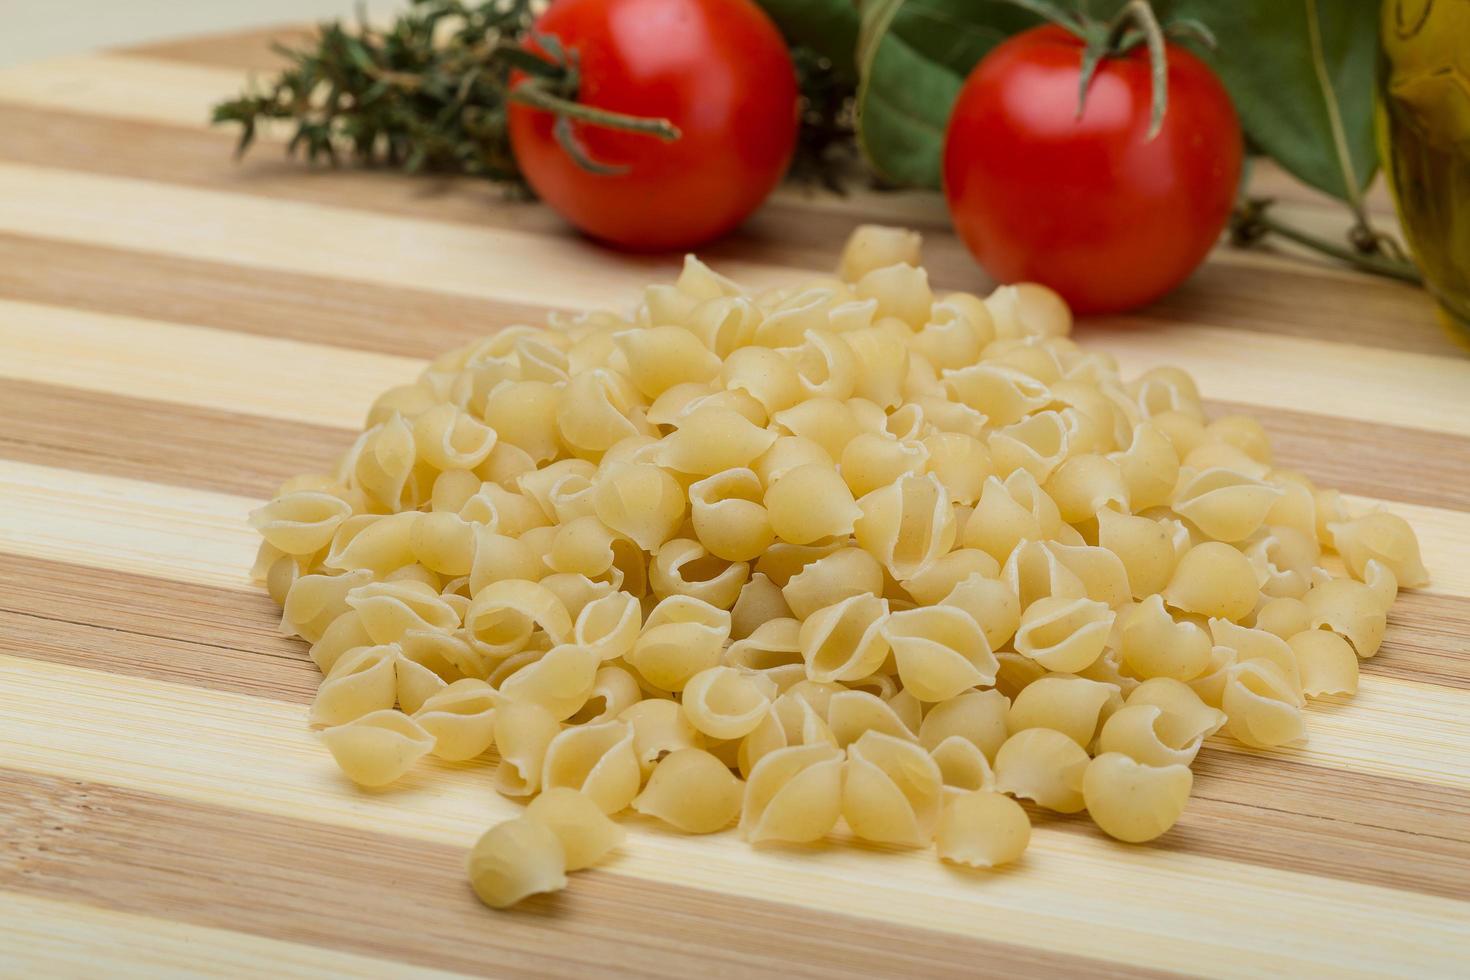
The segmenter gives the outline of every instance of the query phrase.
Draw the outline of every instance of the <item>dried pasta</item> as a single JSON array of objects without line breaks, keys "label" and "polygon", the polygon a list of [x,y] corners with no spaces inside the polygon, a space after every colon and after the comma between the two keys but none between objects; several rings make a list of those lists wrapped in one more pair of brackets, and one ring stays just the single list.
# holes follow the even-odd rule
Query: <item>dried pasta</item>
[{"label": "dried pasta", "polygon": [[1241,415],[1210,419],[1189,375],[1164,366],[1125,380],[1113,358],[1070,341],[1071,313],[1052,291],[1030,284],[1000,287],[987,296],[933,292],[913,232],[865,225],[851,236],[837,276],[751,294],[690,256],[675,283],[649,287],[633,312],[556,316],[549,328],[516,325],[436,359],[415,382],[388,390],[372,405],[365,430],[332,471],[292,479],[250,518],[263,539],[254,570],[324,676],[306,718],[350,780],[373,788],[397,781],[426,756],[471,767],[493,765],[493,787],[529,806],[476,843],[469,867],[475,893],[495,908],[553,889],[618,846],[624,833],[609,817],[629,807],[685,833],[712,834],[735,825],[751,843],[817,841],[835,830],[889,846],[934,846],[941,859],[986,869],[1018,858],[1032,834],[1022,799],[1065,814],[1087,810],[1103,832],[1128,842],[1154,839],[1181,818],[1193,785],[1189,766],[1217,732],[1261,750],[1302,741],[1310,727],[1308,699],[1356,691],[1359,661],[1378,654],[1397,592],[1429,581],[1413,528],[1396,514],[1359,508],[1277,463],[1262,425]]}]

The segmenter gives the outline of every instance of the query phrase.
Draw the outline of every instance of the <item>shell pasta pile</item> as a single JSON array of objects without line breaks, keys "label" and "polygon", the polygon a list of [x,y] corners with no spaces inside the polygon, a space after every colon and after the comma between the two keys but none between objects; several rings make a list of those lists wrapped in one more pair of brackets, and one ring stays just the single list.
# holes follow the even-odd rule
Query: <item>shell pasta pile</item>
[{"label": "shell pasta pile", "polygon": [[474,890],[493,907],[564,886],[567,872],[595,863],[623,837],[611,816],[630,808],[686,834],[738,829],[752,843],[813,841],[835,832],[985,868],[1018,858],[1031,837],[1021,800],[1062,814],[1085,810],[1106,834],[1137,843],[1167,832],[1185,807],[1201,742],[1219,730],[1253,748],[1301,741],[1305,698],[1356,690],[1359,660],[1376,654],[1397,589],[1427,581],[1412,530],[1394,514],[1352,510],[1338,494],[1274,464],[1262,427],[1244,416],[1207,419],[1190,376],[1167,367],[1124,381],[1111,357],[1073,344],[1066,305],[1038,285],[1003,286],[987,297],[931,292],[913,232],[864,226],[848,241],[837,277],[752,295],[690,257],[675,284],[650,286],[631,317],[594,313],[505,329],[435,360],[415,383],[383,393],[336,473],[295,478],[252,518],[264,539],[257,570],[324,676],[309,717],[345,774],[364,787],[391,784],[427,754],[447,760],[493,759],[495,788],[530,805],[480,839],[469,861]]}]

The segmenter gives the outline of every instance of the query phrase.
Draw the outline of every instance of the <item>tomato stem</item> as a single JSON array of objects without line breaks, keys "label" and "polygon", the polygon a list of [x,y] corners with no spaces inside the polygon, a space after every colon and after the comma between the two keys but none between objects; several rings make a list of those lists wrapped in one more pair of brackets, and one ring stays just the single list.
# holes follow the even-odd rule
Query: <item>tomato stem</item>
[{"label": "tomato stem", "polygon": [[536,79],[527,79],[512,90],[508,99],[552,113],[559,117],[612,129],[651,135],[669,143],[680,138],[681,132],[672,122],[664,118],[638,117],[597,108],[564,98],[550,91]]},{"label": "tomato stem", "polygon": [[[1319,237],[1276,219],[1269,212],[1272,200],[1254,197],[1239,204],[1232,213],[1230,223],[1231,242],[1239,246],[1246,247],[1256,244],[1268,234],[1274,234],[1367,272],[1422,286],[1422,279],[1412,263],[1403,258],[1366,252],[1361,245],[1350,247]],[[1354,234],[1361,229],[1355,226]]]}]

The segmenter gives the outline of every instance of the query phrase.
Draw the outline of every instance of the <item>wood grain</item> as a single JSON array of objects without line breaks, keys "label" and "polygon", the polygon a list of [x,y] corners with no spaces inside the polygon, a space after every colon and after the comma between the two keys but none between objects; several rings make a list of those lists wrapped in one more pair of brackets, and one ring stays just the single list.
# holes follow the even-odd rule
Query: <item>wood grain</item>
[{"label": "wood grain", "polygon": [[[930,855],[871,847],[754,849],[728,835],[693,839],[674,835],[640,821],[629,821],[630,841],[607,873],[664,881],[770,901],[966,936],[982,921],[997,934],[1046,949],[1177,970],[1226,954],[1241,933],[1258,936],[1258,946],[1234,951],[1247,966],[1296,961],[1302,969],[1364,969],[1401,960],[1431,970],[1466,932],[1461,901],[1300,873],[1280,866],[1243,865],[1182,851],[1123,847],[1095,832],[1040,825],[1023,863],[999,875],[960,873],[936,864]],[[463,846],[480,828],[517,810],[485,787],[485,764],[431,764],[382,793],[352,791],[304,730],[304,707],[22,660],[0,659],[0,680],[19,696],[16,710],[0,718],[0,745],[9,766],[23,771],[97,782],[218,806],[323,823]],[[1302,950],[1292,938],[1266,931],[1278,902],[1293,909],[1295,927],[1348,946],[1357,929],[1408,930],[1429,942],[1386,941],[1368,963],[1345,954],[1343,945]],[[1203,880],[1234,894],[1206,920],[1190,917],[1187,906]],[[17,737],[41,718],[53,719],[45,744],[30,744]]]},{"label": "wood grain", "polygon": [[[264,32],[173,42],[1,70],[0,74],[0,494],[0,975],[563,976],[1108,976],[1174,972],[1205,975],[1455,976],[1470,954],[1470,359],[1436,324],[1426,296],[1291,252],[1219,250],[1182,288],[1142,312],[1079,325],[1079,342],[1117,355],[1127,374],[1173,362],[1194,372],[1213,410],[1260,417],[1283,465],[1403,515],[1419,530],[1433,585],[1400,597],[1380,656],[1364,663],[1361,695],[1315,703],[1306,746],[1261,753],[1215,738],[1198,759],[1195,795],[1176,830],[1146,847],[1116,845],[1084,819],[1038,814],[1032,850],[1004,873],[962,873],[923,854],[863,846],[751,849],[729,834],[685,839],[636,818],[621,854],[562,893],[494,917],[469,896],[460,871],[467,844],[518,807],[489,790],[489,760],[424,766],[389,792],[364,793],[342,780],[304,723],[318,677],[300,644],[278,634],[276,609],[247,576],[257,543],[245,515],[289,475],[326,468],[351,439],[373,398],[449,347],[555,309],[631,306],[643,285],[675,274],[680,256],[614,256],[570,235],[556,215],[476,181],[309,169],[283,159],[277,131],[242,165],[229,156],[234,134],[205,126],[209,105],[276,61]],[[920,228],[937,288],[987,289],[933,195],[855,189],[846,199],[783,188],[742,230],[701,253],[722,271],[759,287],[830,269],[851,227],[873,219]],[[1254,182],[1305,227],[1336,232],[1344,212],[1266,166]]]},{"label": "wood grain", "polygon": [[[800,977],[973,976],[977,963],[987,976],[1007,976],[1020,969],[1099,977],[1112,971],[1086,959],[1042,952],[976,936],[955,936],[936,946],[923,931],[713,892],[627,879],[595,869],[579,877],[576,891],[534,898],[508,913],[495,929],[485,928],[484,914],[467,896],[463,848],[364,829],[336,827],[84,781],[0,771],[0,822],[12,834],[14,863],[0,860],[0,889],[140,911],[159,917],[372,958],[383,968],[406,964],[476,974],[488,965],[513,976],[639,976],[681,978],[709,971],[717,973],[776,972]],[[759,941],[777,927],[791,936],[784,950]],[[210,904],[194,902],[200,879],[217,883]],[[262,893],[279,899],[260,903]]]}]

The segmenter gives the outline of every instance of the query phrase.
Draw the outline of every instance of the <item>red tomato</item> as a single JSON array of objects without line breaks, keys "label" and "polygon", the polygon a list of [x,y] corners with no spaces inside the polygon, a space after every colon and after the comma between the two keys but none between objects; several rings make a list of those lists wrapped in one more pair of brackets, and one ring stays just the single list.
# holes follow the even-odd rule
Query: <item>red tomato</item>
[{"label": "red tomato", "polygon": [[798,121],[798,88],[787,45],[766,15],[749,0],[555,0],[537,22],[536,31],[555,35],[566,49],[580,52],[580,103],[630,115],[667,118],[682,131],[675,141],[582,123],[573,124],[578,138],[593,161],[628,169],[617,175],[593,174],[573,161],[555,139],[552,114],[513,102],[508,126],[514,155],[529,184],[545,202],[588,235],[628,249],[656,250],[693,247],[734,228],[757,207],[783,176],[794,148]]},{"label": "red tomato", "polygon": [[1078,119],[1078,91],[1083,42],[1061,27],[1044,26],[1021,33],[993,49],[977,66],[963,86],[949,122],[944,155],[945,191],[956,230],[990,275],[1004,282],[1032,280],[1055,288],[1080,314],[1120,311],[1151,302],[1181,282],[1205,258],[1227,221],[1240,177],[1243,147],[1238,119],[1224,86],[1205,64],[1182,47],[1167,45],[1167,108],[1160,133],[1150,142],[1151,83],[1147,50],[1141,45],[1123,56],[1103,59],[1088,90],[1083,115]]}]

